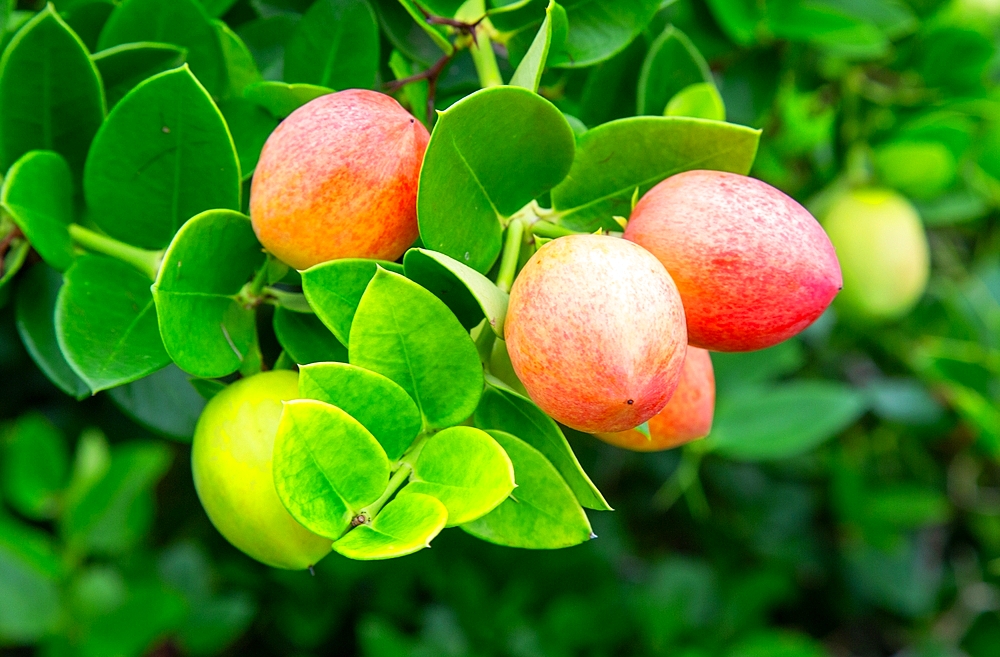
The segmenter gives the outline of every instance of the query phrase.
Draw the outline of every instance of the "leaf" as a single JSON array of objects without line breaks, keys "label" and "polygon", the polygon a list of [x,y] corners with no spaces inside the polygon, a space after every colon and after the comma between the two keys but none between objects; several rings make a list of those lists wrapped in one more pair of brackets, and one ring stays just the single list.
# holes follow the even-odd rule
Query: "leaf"
[{"label": "leaf", "polygon": [[235,148],[223,118],[209,96],[186,66],[156,75],[141,83],[116,105],[95,138],[84,171],[84,191],[90,215],[100,228],[113,237],[144,248],[164,248],[185,221],[202,211],[216,208],[238,210],[240,206],[240,170]]},{"label": "leaf", "polygon": [[280,80],[283,73],[285,47],[302,15],[295,13],[275,13],[238,25],[237,32],[250,51],[259,70],[265,80]]},{"label": "leaf", "polygon": [[401,2],[397,0],[372,0],[371,4],[376,13],[383,32],[393,46],[410,59],[426,67],[433,65],[443,54],[453,54],[454,49],[445,35],[435,26],[427,24],[417,10],[417,16],[412,15],[408,9],[414,9],[412,2]]},{"label": "leaf", "polygon": [[726,123],[679,117],[635,117],[610,122],[592,129],[580,137],[573,165],[566,179],[552,190],[552,202],[561,223],[577,230],[590,231],[602,226],[614,230],[621,230],[611,217],[630,215],[633,195],[638,187],[639,197],[665,178],[691,169],[713,169],[743,174],[748,174],[755,156],[761,131]]},{"label": "leaf", "polygon": [[24,154],[32,150],[53,150],[64,156],[77,177],[83,168],[88,148],[104,117],[105,111],[101,81],[84,45],[51,6],[46,6],[17,33],[4,51],[0,64],[0,170],[5,171]]},{"label": "leaf", "polygon": [[[546,63],[553,35],[553,11],[556,6],[555,2],[550,0],[546,12],[546,16],[539,29],[527,52],[518,65],[509,83],[512,86],[518,86],[536,92],[542,76]],[[564,9],[562,16],[565,17]]]},{"label": "leaf", "polygon": [[473,340],[444,303],[431,293],[400,275],[379,269],[364,293],[352,324],[348,346],[350,363],[383,375],[400,385],[416,403],[421,412],[425,428],[443,428],[459,423],[473,414],[483,389],[483,372]]},{"label": "leaf", "polygon": [[162,72],[181,66],[186,60],[187,51],[182,47],[173,44],[149,42],[119,44],[96,53],[91,58],[99,71],[104,84],[104,91],[108,107],[113,107],[130,91],[145,79]]},{"label": "leaf", "polygon": [[226,83],[223,91],[220,95],[224,98],[240,98],[247,87],[252,84],[262,81],[262,77],[249,50],[237,34],[230,29],[224,22],[218,20],[213,21],[222,49]]},{"label": "leaf", "polygon": [[22,236],[11,236],[12,231],[16,230],[16,226],[11,221],[4,221],[0,217],[0,229],[3,239],[10,239],[10,245],[2,259],[2,276],[0,276],[0,305],[5,305],[9,295],[9,289],[5,289],[14,279],[23,265],[31,248],[30,242]]},{"label": "leaf", "polygon": [[462,529],[480,539],[501,545],[534,549],[555,549],[580,544],[594,537],[588,518],[566,483],[550,462],[539,451],[513,435],[500,431],[488,432],[505,451],[513,464],[516,487],[513,493],[490,513],[471,523],[462,525]]},{"label": "leaf", "polygon": [[224,117],[233,139],[238,156],[243,181],[250,180],[257,164],[263,147],[268,137],[278,124],[278,120],[263,108],[244,98],[234,98],[219,102],[219,109]]},{"label": "leaf", "polygon": [[475,423],[481,429],[502,431],[519,436],[519,440],[524,441],[543,454],[546,459],[552,463],[582,505],[588,508],[599,510],[612,510],[606,500],[583,469],[559,426],[530,400],[512,391],[488,385],[475,412]]},{"label": "leaf", "polygon": [[958,175],[958,162],[950,150],[942,143],[927,141],[907,141],[890,142],[878,146],[874,152],[874,166],[881,182],[902,192],[908,196],[920,199],[933,199],[953,185]]},{"label": "leaf", "polygon": [[194,387],[186,374],[175,365],[171,365],[134,382],[108,390],[108,395],[123,412],[141,425],[161,435],[187,442],[191,442],[196,424],[206,401]]},{"label": "leaf", "polygon": [[664,112],[665,116],[683,116],[720,121],[724,121],[726,117],[724,102],[714,84],[708,83],[697,83],[688,86],[678,92],[669,101]]},{"label": "leaf", "polygon": [[370,89],[375,86],[379,62],[379,31],[375,13],[365,0],[317,0],[303,16],[286,47],[284,77],[289,82],[309,83],[338,89],[359,88]]},{"label": "leaf", "polygon": [[222,94],[227,82],[226,66],[222,44],[212,19],[195,0],[125,0],[111,15],[100,36],[98,43],[101,50],[128,43],[148,42],[169,43],[186,49],[188,65],[201,84],[212,94]]},{"label": "leaf", "polygon": [[362,259],[341,259],[314,266],[302,273],[302,286],[304,295],[318,317],[333,333],[342,344],[349,345],[349,336],[353,320],[359,303],[369,283],[375,275],[378,267],[398,273],[403,273],[403,267],[397,264],[381,261]]},{"label": "leaf", "polygon": [[333,550],[346,557],[359,560],[378,560],[408,555],[430,546],[430,541],[444,528],[448,515],[447,509],[440,501],[428,495],[408,492],[405,488],[398,496],[387,504],[371,523],[358,526],[333,544]]},{"label": "leaf", "polygon": [[7,173],[0,191],[0,201],[4,210],[21,230],[33,247],[50,266],[62,271],[70,266],[74,257],[73,244],[67,227],[73,222],[73,183],[72,174],[66,162],[58,153],[51,151],[30,151],[20,158]]},{"label": "leaf", "polygon": [[440,114],[428,145],[419,181],[417,208],[421,239],[426,247],[441,252],[482,273],[488,271],[500,253],[502,228],[507,218],[550,189],[566,176],[573,158],[575,139],[571,128],[559,110],[548,101],[525,89],[507,86],[483,89],[464,98]]},{"label": "leaf", "polygon": [[299,107],[316,98],[335,91],[329,88],[310,84],[287,84],[282,82],[264,81],[249,85],[244,92],[244,98],[266,110],[276,118],[281,119],[286,117]]},{"label": "leaf", "polygon": [[26,644],[37,642],[55,629],[60,619],[60,581],[63,575],[63,570],[49,535],[38,530],[8,519],[0,518],[0,639],[3,643]]},{"label": "leaf", "polygon": [[825,381],[807,381],[803,380],[774,386],[748,389],[719,400],[712,432],[705,442],[706,447],[727,458],[745,461],[762,461],[788,458],[808,452],[853,424],[866,410],[865,396],[859,392],[842,384]]},{"label": "leaf", "polygon": [[20,278],[15,303],[16,323],[22,342],[39,369],[63,392],[79,400],[91,395],[91,390],[69,365],[61,350],[57,339],[54,318],[57,299],[62,283],[62,277],[55,269],[41,263],[32,267]]},{"label": "leaf", "polygon": [[66,23],[77,35],[91,53],[96,50],[99,35],[111,13],[116,8],[117,4],[114,0],[77,0],[67,6],[63,3],[55,3]]},{"label": "leaf", "polygon": [[244,304],[238,295],[253,273],[263,265],[265,257],[246,215],[227,210],[210,210],[194,217],[178,232],[166,252],[152,291],[164,347],[181,369],[199,378],[217,378],[237,371],[256,344],[255,311]]},{"label": "leaf", "polygon": [[422,428],[422,420],[419,410],[403,388],[384,376],[365,369],[344,363],[319,363],[300,367],[299,393],[302,397],[321,401],[335,405],[356,419],[378,440],[390,461],[397,461],[409,447]]},{"label": "leaf", "polygon": [[663,115],[669,101],[684,88],[697,83],[713,83],[712,75],[707,63],[697,48],[685,34],[672,25],[668,25],[652,44],[644,60],[639,80],[637,102],[638,114]]},{"label": "leaf", "polygon": [[504,323],[509,297],[490,280],[475,270],[441,253],[424,249],[414,248],[405,253],[404,266],[406,276],[432,292],[452,310],[466,328],[472,328],[480,323],[485,316],[491,328],[498,337],[503,338]]},{"label": "leaf", "polygon": [[64,284],[57,297],[55,316],[56,335],[61,350],[72,368],[94,392],[117,386],[143,377],[167,365],[170,361],[161,339],[148,278],[128,264],[101,256],[84,255],[79,257],[64,275]]},{"label": "leaf", "polygon": [[496,508],[515,489],[513,464],[501,447],[489,434],[472,427],[457,426],[446,429],[431,436],[421,447],[406,491],[431,495],[441,501],[448,510],[447,527],[455,526],[476,520]]},{"label": "leaf", "polygon": [[20,416],[6,433],[3,448],[3,459],[0,463],[0,477],[5,501],[21,514],[34,520],[43,520],[55,517],[59,509],[61,494],[67,483],[69,467],[69,455],[65,438],[57,428],[36,410]]},{"label": "leaf", "polygon": [[237,0],[198,0],[200,4],[204,7],[207,13],[212,16],[220,17],[228,11],[235,4]]},{"label": "leaf", "polygon": [[315,315],[307,313],[299,313],[280,307],[275,309],[273,325],[276,336],[283,349],[300,366],[312,363],[334,361],[347,362],[347,350]]},{"label": "leaf", "polygon": [[283,505],[296,520],[315,533],[336,540],[349,528],[352,520],[362,508],[376,501],[386,488],[390,473],[389,462],[383,449],[369,431],[342,409],[323,402],[311,400],[296,400],[285,403],[275,440],[274,453],[274,469],[275,487]]}]

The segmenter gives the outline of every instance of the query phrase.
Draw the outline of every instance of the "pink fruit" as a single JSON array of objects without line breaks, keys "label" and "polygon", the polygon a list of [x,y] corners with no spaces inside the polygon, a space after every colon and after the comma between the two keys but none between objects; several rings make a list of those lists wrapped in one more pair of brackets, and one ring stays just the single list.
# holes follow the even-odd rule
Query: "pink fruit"
[{"label": "pink fruit", "polygon": [[651,254],[627,241],[608,236],[576,235],[556,239],[542,247],[527,263],[513,285],[505,326],[506,344],[514,370],[532,398],[551,417],[571,427],[588,432],[615,432],[638,426],[660,411],[677,387],[687,339],[680,296],[669,274]]},{"label": "pink fruit", "polygon": [[269,137],[263,149],[253,177],[249,210],[257,237],[266,248],[284,262],[299,269],[339,258],[397,259],[417,239],[416,196],[420,167],[429,137],[427,129],[389,96],[369,90],[349,90],[318,97],[290,114]]},{"label": "pink fruit", "polygon": [[683,298],[690,344],[715,351],[750,351],[774,345],[800,332],[821,315],[842,287],[841,270],[833,247],[823,229],[806,209],[779,190],[751,177],[716,171],[690,171],[667,178],[647,192],[633,210],[624,236],[653,253],[671,274]]}]

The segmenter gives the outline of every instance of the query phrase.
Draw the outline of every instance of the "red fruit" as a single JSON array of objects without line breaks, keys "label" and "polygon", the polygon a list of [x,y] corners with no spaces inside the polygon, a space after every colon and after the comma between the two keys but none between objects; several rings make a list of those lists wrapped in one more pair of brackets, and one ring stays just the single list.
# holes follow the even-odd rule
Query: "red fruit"
[{"label": "red fruit", "polygon": [[683,298],[690,344],[715,351],[749,351],[772,346],[800,332],[821,315],[842,287],[841,270],[833,247],[823,229],[806,209],[779,190],[751,177],[716,171],[690,171],[670,177],[651,189],[635,207],[623,236],[652,252],[671,274]]},{"label": "red fruit", "polygon": [[420,168],[429,137],[427,129],[389,96],[369,90],[349,90],[318,97],[290,114],[267,139],[253,177],[250,202],[251,219],[259,241],[278,258],[299,270],[337,258],[397,259],[417,239],[416,196]]}]

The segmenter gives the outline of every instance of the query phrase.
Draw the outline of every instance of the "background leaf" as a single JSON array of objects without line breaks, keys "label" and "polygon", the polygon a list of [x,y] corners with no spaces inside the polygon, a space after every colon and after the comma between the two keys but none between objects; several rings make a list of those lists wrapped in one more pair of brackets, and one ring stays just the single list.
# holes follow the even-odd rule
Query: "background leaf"
[{"label": "background leaf", "polygon": [[108,391],[108,395],[123,412],[141,425],[159,434],[186,442],[192,439],[197,421],[207,400],[198,393],[182,370],[172,364],[146,377]]},{"label": "background leaf", "polygon": [[370,89],[375,86],[379,57],[379,34],[376,16],[366,0],[317,0],[303,17],[288,43],[285,56],[284,77],[288,82],[313,84],[338,89],[361,88]]},{"label": "background leaf", "polygon": [[62,569],[49,536],[42,532],[5,518],[0,518],[0,641],[7,643],[28,643],[37,641],[53,630],[59,618],[60,608],[59,581],[62,575]]},{"label": "background leaf", "polygon": [[346,346],[342,345],[324,324],[313,314],[296,312],[280,307],[275,309],[273,324],[275,334],[282,347],[298,365],[307,365],[311,363],[334,361],[346,363],[348,355]]},{"label": "background leaf", "polygon": [[3,460],[0,464],[0,475],[4,499],[21,514],[36,521],[54,518],[59,510],[62,491],[68,482],[69,456],[65,438],[57,428],[38,412],[23,415],[3,433]]}]

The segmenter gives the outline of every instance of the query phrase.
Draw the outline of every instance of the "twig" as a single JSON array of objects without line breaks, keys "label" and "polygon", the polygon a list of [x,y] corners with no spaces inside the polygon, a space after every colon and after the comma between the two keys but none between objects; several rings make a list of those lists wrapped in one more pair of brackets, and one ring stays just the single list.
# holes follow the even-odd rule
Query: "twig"
[{"label": "twig", "polygon": [[382,88],[388,91],[396,91],[408,84],[424,80],[432,81],[436,79],[453,56],[445,54],[429,68],[412,75],[385,83]]}]

